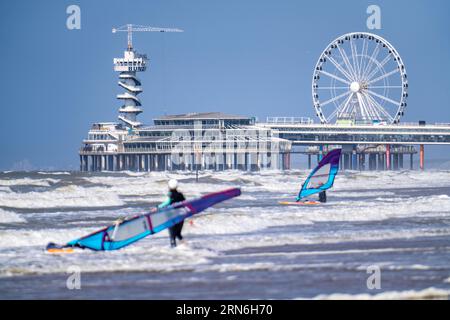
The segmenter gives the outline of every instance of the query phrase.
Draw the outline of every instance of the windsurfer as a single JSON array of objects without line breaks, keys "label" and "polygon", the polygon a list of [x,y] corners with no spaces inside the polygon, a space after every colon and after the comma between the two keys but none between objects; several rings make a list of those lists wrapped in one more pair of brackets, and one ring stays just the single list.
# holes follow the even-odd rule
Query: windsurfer
[{"label": "windsurfer", "polygon": [[[158,208],[163,208],[172,204],[184,201],[185,199],[184,195],[178,191],[178,181],[174,179],[170,179],[168,183],[169,192],[165,201],[158,206]],[[170,239],[171,247],[176,247],[176,239],[182,240],[183,238],[181,234],[182,229],[184,221],[182,221],[169,228]]]},{"label": "windsurfer", "polygon": [[328,202],[327,201],[326,191],[325,190],[319,193],[319,202],[324,203]]}]

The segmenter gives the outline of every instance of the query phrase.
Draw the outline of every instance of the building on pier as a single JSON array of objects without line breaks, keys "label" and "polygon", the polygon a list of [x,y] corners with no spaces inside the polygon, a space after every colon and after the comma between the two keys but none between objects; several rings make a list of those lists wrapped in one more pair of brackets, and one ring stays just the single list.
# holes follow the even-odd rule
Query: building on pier
[{"label": "building on pier", "polygon": [[190,170],[204,169],[211,170],[222,170],[233,169],[254,171],[268,168],[275,169],[289,169],[290,160],[291,142],[278,137],[269,129],[256,126],[254,118],[211,112],[209,113],[195,113],[161,117],[154,120],[154,126],[142,126],[128,127],[123,123],[97,123],[93,125],[80,151],[80,170],[85,171],[119,171],[123,170],[140,171]]}]

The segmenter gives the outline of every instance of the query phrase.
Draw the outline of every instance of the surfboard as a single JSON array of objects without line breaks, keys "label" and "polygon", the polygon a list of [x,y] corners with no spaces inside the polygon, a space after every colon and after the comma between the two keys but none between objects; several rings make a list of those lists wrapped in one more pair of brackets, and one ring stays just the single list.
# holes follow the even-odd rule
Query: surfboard
[{"label": "surfboard", "polygon": [[113,225],[108,226],[83,237],[71,241],[65,244],[61,245],[53,243],[49,243],[46,248],[47,252],[60,253],[64,252],[63,249],[85,248],[97,251],[104,251],[117,250],[127,246],[148,236],[169,228],[191,216],[199,213],[219,203],[240,195],[242,191],[238,188],[233,188],[222,191],[208,194],[196,199],[188,200],[160,209],[140,215],[135,216],[125,220],[116,221]]},{"label": "surfboard", "polygon": [[296,206],[303,206],[316,205],[321,204],[320,202],[316,201],[300,201],[296,202],[282,201],[277,202],[281,205]]},{"label": "surfboard", "polygon": [[65,254],[69,253],[73,253],[76,251],[72,248],[66,248],[52,247],[50,243],[49,245],[47,245],[46,251],[47,253],[56,254],[61,254],[61,253]]}]

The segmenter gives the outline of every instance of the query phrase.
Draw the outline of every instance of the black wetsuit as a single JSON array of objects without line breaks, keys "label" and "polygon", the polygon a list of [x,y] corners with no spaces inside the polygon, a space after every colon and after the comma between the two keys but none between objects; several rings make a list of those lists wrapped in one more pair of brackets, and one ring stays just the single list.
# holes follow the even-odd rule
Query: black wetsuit
[{"label": "black wetsuit", "polygon": [[[174,247],[176,246],[176,237],[177,239],[182,240],[183,236],[182,238],[181,232],[183,227],[184,221],[181,221],[181,222],[169,228],[169,230],[171,246]],[[169,192],[170,204],[170,205],[175,203],[184,201],[185,199],[184,195],[176,190],[172,190]]]},{"label": "black wetsuit", "polygon": [[319,193],[319,202],[326,203],[327,201],[326,191],[323,191]]}]

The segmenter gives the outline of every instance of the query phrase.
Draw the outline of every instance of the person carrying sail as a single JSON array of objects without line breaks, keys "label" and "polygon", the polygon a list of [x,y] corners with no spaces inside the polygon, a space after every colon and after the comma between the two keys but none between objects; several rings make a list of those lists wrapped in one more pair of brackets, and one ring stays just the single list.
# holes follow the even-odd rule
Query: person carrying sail
[{"label": "person carrying sail", "polygon": [[[168,183],[169,192],[165,201],[158,206],[159,209],[166,207],[175,203],[181,202],[186,200],[183,194],[177,190],[178,188],[178,181],[175,179],[170,179]],[[179,223],[169,228],[169,231],[171,247],[176,247],[176,238],[182,240],[183,238],[181,234],[182,228],[183,228],[184,220]]]}]

